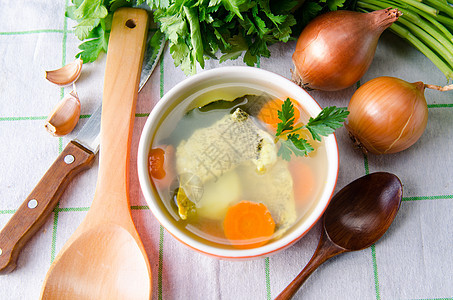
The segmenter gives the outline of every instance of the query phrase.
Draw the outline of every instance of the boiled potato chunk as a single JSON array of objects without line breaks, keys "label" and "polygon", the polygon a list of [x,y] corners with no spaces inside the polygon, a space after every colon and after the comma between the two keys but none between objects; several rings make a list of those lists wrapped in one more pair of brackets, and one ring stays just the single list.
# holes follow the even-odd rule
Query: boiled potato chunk
[{"label": "boiled potato chunk", "polygon": [[211,219],[223,220],[224,217],[229,206],[234,202],[239,200],[241,185],[238,176],[234,170],[226,173],[219,177],[217,181],[212,180],[207,182],[204,186],[204,191],[202,196],[198,203],[196,203],[198,215],[204,217]]}]

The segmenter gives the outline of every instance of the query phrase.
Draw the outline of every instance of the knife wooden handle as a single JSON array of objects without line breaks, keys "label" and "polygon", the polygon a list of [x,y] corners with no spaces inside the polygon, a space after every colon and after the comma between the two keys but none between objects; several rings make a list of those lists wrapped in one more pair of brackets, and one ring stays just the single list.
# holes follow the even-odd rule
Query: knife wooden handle
[{"label": "knife wooden handle", "polygon": [[0,274],[5,274],[10,272],[15,269],[17,260],[19,253],[28,240],[33,236],[44,223],[55,207],[68,184],[75,175],[91,166],[94,160],[95,154],[72,140],[65,148],[41,179],[33,190],[5,226],[0,233]]}]

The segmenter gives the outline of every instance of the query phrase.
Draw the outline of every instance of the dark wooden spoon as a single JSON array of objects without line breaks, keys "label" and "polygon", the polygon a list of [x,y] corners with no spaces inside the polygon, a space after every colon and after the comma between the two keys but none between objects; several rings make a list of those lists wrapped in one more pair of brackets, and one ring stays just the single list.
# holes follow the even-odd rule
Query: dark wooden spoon
[{"label": "dark wooden spoon", "polygon": [[313,256],[306,266],[296,277],[275,299],[277,300],[290,299],[311,274],[324,262],[330,258],[340,253],[361,250],[367,248],[376,242],[388,229],[395,217],[400,206],[402,198],[402,185],[398,177],[392,174],[383,172],[377,172],[362,177],[347,185],[333,197],[323,217],[323,229],[318,246]]}]

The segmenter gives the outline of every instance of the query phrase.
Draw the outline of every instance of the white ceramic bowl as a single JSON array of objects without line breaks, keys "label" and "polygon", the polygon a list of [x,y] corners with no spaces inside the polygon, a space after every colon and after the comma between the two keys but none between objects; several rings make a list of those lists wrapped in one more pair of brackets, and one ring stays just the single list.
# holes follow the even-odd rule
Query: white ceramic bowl
[{"label": "white ceramic bowl", "polygon": [[142,132],[138,150],[138,172],[140,184],[145,199],[154,215],[163,227],[178,240],[193,249],[203,253],[220,258],[231,259],[245,259],[269,255],[290,246],[306,234],[322,215],[330,201],[336,184],[339,166],[338,148],[335,136],[333,134],[325,138],[325,143],[327,155],[327,174],[324,187],[320,197],[316,199],[310,212],[306,215],[281,237],[263,246],[252,249],[227,249],[206,244],[194,238],[189,234],[175,225],[175,220],[167,211],[150,180],[148,173],[148,153],[158,127],[164,118],[171,118],[183,113],[192,108],[204,105],[212,101],[212,93],[221,94],[224,99],[233,99],[252,91],[264,91],[281,98],[288,97],[297,101],[310,115],[315,116],[322,110],[314,99],[304,90],[286,78],[271,72],[251,67],[222,67],[205,71],[186,79],[175,86],[167,93],[163,97],[153,109],[148,118]]}]

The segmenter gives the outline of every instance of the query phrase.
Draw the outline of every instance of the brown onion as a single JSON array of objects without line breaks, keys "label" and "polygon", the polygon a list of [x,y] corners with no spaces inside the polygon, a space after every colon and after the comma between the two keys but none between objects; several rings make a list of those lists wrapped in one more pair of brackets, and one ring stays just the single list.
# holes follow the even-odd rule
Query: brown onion
[{"label": "brown onion", "polygon": [[349,11],[334,11],[323,14],[315,18],[305,27],[298,40],[295,51],[292,57],[294,65],[293,80],[304,88],[332,91],[346,88],[357,82],[365,73],[372,62],[379,38],[382,32],[398,19],[401,14],[398,10],[389,8],[369,13],[364,13]]},{"label": "brown onion", "polygon": [[350,101],[348,106],[349,116],[345,122],[345,126],[353,139],[365,152],[368,151],[375,154],[384,154],[395,153],[406,149],[415,143],[422,135],[426,127],[428,119],[428,108],[424,93],[425,88],[429,88],[444,91],[453,89],[453,85],[442,87],[432,85],[428,85],[421,82],[410,83],[398,78],[384,76],[370,80],[363,85],[355,92]]}]

